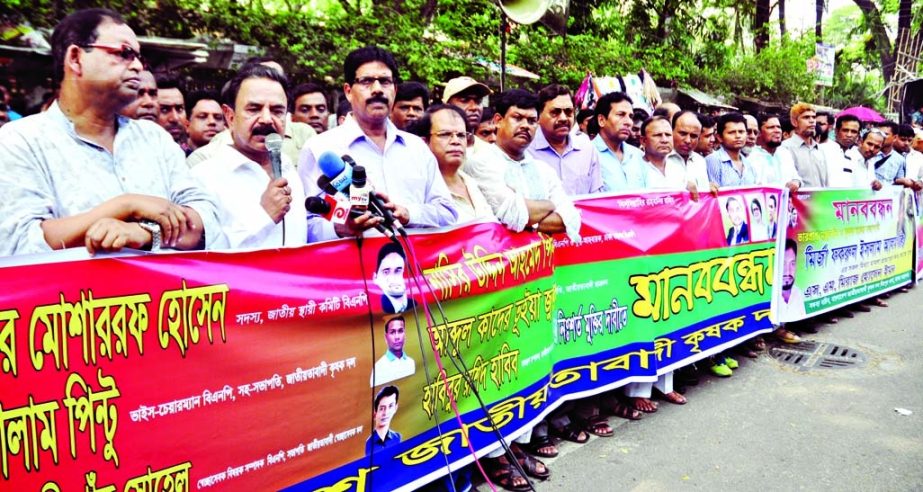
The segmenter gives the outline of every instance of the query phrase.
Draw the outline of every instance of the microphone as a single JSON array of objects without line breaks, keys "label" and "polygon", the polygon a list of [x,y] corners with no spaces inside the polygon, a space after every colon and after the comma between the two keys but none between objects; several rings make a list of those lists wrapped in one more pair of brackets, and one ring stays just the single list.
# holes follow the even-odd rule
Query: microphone
[{"label": "microphone", "polygon": [[[323,198],[316,196],[311,196],[305,199],[305,206],[308,212],[321,216],[330,221],[342,223],[339,219],[338,215],[342,214],[345,221],[346,208],[331,196],[328,195]],[[377,224],[374,228],[390,239],[395,240],[394,232],[386,228],[381,224]],[[349,209],[348,214],[354,218],[363,214],[364,210],[353,209]]]},{"label": "microphone", "polygon": [[[395,219],[391,210],[385,207],[383,202],[379,196],[375,194],[373,189],[370,189],[368,196],[369,203],[375,212],[383,217],[386,224],[390,227],[396,227],[399,231],[403,231],[403,227],[399,220]],[[353,168],[362,167],[358,165],[352,157],[347,154],[344,154],[341,159],[343,161]]]},{"label": "microphone", "polygon": [[271,165],[272,165],[273,178],[277,179],[281,177],[281,151],[283,140],[281,136],[277,133],[271,133],[265,137],[264,143],[270,154]]},{"label": "microphone", "polygon": [[306,197],[305,206],[308,212],[314,214],[318,215],[329,221],[333,220],[333,212],[337,205],[337,201],[328,195],[324,195],[323,197],[315,196]]},{"label": "microphone", "polygon": [[[339,192],[343,192],[349,194],[347,190],[352,181],[352,166],[346,166],[343,160],[333,152],[327,151],[320,155],[318,159],[318,165],[323,175],[328,179],[331,186]],[[318,182],[320,187],[320,180]]]},{"label": "microphone", "polygon": [[339,194],[339,191],[330,184],[331,183],[329,178],[322,174],[318,177],[317,181],[317,185],[322,191],[324,193],[331,196],[335,196]]},{"label": "microphone", "polygon": [[353,167],[352,182],[349,191],[351,209],[363,212],[368,209],[370,197],[369,189],[367,186],[366,169],[362,166],[357,165]]}]

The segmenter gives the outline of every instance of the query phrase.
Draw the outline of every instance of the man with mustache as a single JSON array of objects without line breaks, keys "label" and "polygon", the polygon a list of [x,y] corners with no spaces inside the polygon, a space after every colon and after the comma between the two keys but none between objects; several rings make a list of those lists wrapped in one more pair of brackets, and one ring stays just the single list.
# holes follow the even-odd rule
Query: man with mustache
[{"label": "man with mustache", "polygon": [[871,183],[869,169],[865,162],[865,158],[860,156],[856,148],[857,141],[861,126],[861,122],[855,115],[842,115],[835,121],[835,138],[819,145],[825,154],[826,163],[828,163],[830,175],[828,185],[833,188],[850,188],[854,187],[865,188]]},{"label": "man with mustache", "polygon": [[797,260],[798,246],[796,241],[790,238],[785,241],[783,268],[782,298],[783,300],[779,307],[780,320],[784,323],[789,320],[800,319],[806,316],[804,304],[804,296],[802,292],[795,284],[795,278],[797,267]]},{"label": "man with mustache", "polygon": [[790,109],[790,120],[793,128],[791,137],[783,141],[780,147],[779,156],[781,160],[790,159],[794,164],[806,187],[828,187],[828,170],[825,157],[816,140],[816,114],[813,106],[806,103],[797,103]]},{"label": "man with mustache", "polygon": [[776,154],[782,140],[781,122],[777,115],[764,113],[759,113],[757,117],[757,125],[759,132],[757,136],[756,145],[748,157],[756,172],[756,183],[761,185],[787,187],[793,193],[799,189],[802,183],[801,179],[791,160],[780,160]]},{"label": "man with mustache", "polygon": [[666,157],[666,161],[674,161],[686,169],[687,181],[695,184],[697,189],[717,191],[717,186],[709,182],[704,158],[695,151],[701,132],[701,124],[696,113],[688,110],[684,110],[675,114],[672,122],[673,130],[673,149]]},{"label": "man with mustache", "polygon": [[139,74],[140,84],[137,93],[137,99],[122,110],[120,114],[133,119],[143,119],[157,123],[159,118],[158,95],[158,89],[156,80],[153,74],[147,70],[142,70]]},{"label": "man with mustache", "polygon": [[[343,88],[353,113],[339,126],[308,142],[301,152],[299,170],[306,192],[313,195],[321,191],[316,184],[321,172],[317,160],[327,150],[338,155],[349,154],[356,163],[365,167],[369,182],[374,190],[385,198],[395,217],[403,226],[415,228],[440,227],[456,223],[457,215],[450,193],[438,169],[435,157],[423,141],[416,136],[398,129],[389,119],[394,99],[399,73],[396,61],[391,53],[377,46],[369,46],[349,52],[344,62],[345,83]],[[309,217],[309,241],[362,234],[365,230],[380,223],[381,219],[367,212],[360,217],[335,226],[317,215]]]},{"label": "man with mustache", "polygon": [[172,75],[162,75],[157,78],[158,95],[157,93],[159,111],[158,122],[172,136],[174,141],[182,147],[187,156],[193,151],[186,146],[187,137],[186,130],[187,120],[185,96],[185,92],[180,86],[178,78]]},{"label": "man with mustache", "polygon": [[183,154],[164,130],[150,121],[132,120],[118,113],[137,99],[143,66],[136,35],[117,12],[104,9],[88,9],[75,11],[60,22],[51,37],[55,82],[60,84],[60,95],[47,111],[6,124],[0,130],[0,190],[5,198],[0,206],[0,255],[42,253],[70,247],[86,247],[90,253],[128,248],[157,250],[162,246],[186,250],[223,245],[214,200],[189,173]]},{"label": "man with mustache", "polygon": [[274,176],[269,152],[265,143],[266,136],[273,133],[284,134],[287,109],[287,79],[277,71],[262,65],[253,65],[240,71],[229,83],[225,95],[224,116],[227,121],[232,141],[230,145],[224,145],[209,159],[196,166],[192,171],[218,198],[221,224],[232,248],[273,248],[304,245],[306,241],[307,229],[304,191],[294,166],[285,154],[281,155],[281,176]]},{"label": "man with mustache", "polygon": [[294,101],[293,110],[291,117],[292,121],[310,125],[318,134],[325,132],[328,128],[329,108],[327,102],[327,98],[323,87],[316,83],[309,82],[304,84],[298,85],[293,91],[292,97]]},{"label": "man with mustache", "polygon": [[429,92],[425,85],[419,82],[413,81],[409,81],[399,85],[396,92],[395,101],[391,114],[391,120],[399,130],[407,130],[412,123],[419,120],[429,105]]},{"label": "man with mustache", "polygon": [[602,96],[596,104],[595,115],[599,128],[599,133],[592,141],[599,155],[602,179],[604,183],[604,191],[610,192],[642,188],[642,182],[640,161],[643,155],[642,150],[627,142],[632,134],[632,127],[634,114],[630,97],[623,92],[613,92]]},{"label": "man with mustache", "polygon": [[587,136],[577,130],[574,124],[574,107],[572,94],[567,87],[557,84],[552,84],[541,89],[538,94],[539,118],[539,130],[527,150],[532,157],[551,166],[561,180],[568,195],[581,195],[601,192],[603,188],[598,154]]},{"label": "man with mustache", "polygon": [[[293,120],[292,114],[286,114],[285,121],[285,133],[283,134],[282,153],[297,165],[300,152],[308,140],[316,136],[317,132],[311,125]],[[222,148],[233,143],[230,132],[227,128],[213,137],[208,145],[198,148],[187,157],[187,165],[191,168],[209,159]],[[270,57],[254,57],[247,60],[241,71],[259,65],[275,70],[284,77],[285,71],[281,65]],[[227,83],[222,93],[223,96],[227,87]]]},{"label": "man with mustache", "polygon": [[[494,120],[497,124],[497,142],[469,161],[469,168],[498,219],[508,228],[517,232],[525,230],[540,231],[548,234],[565,233],[572,241],[579,241],[580,216],[555,172],[551,167],[533,157],[527,150],[535,135],[539,121],[536,96],[519,88],[503,92],[493,98]],[[555,457],[559,452],[546,432],[537,431],[535,436],[530,428],[514,439],[511,448],[529,475],[543,480],[551,475],[544,463],[520,453],[523,448],[541,457]],[[488,454],[485,463],[492,477],[511,476],[510,485],[520,488],[526,485],[501,450]]]},{"label": "man with mustache", "polygon": [[[470,77],[462,76],[451,79],[447,82],[443,93],[443,102],[457,106],[466,113],[468,131],[474,131],[481,122],[483,111],[483,99],[492,93],[488,86],[477,81]],[[469,158],[490,147],[479,139],[469,143]]]},{"label": "man with mustache", "polygon": [[208,144],[217,134],[225,130],[225,119],[222,108],[218,101],[218,95],[210,92],[197,92],[190,96],[187,106],[188,119],[186,129],[188,135],[187,147],[194,150]]},{"label": "man with mustache", "polygon": [[744,155],[749,156],[757,144],[757,138],[759,134],[758,122],[755,116],[748,114],[743,114],[746,121],[747,137],[746,143],[742,151]]}]

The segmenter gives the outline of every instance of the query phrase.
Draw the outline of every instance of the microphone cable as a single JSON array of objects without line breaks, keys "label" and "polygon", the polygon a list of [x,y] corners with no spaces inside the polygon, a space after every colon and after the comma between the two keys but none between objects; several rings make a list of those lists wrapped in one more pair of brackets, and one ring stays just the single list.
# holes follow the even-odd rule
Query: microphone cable
[{"label": "microphone cable", "polygon": [[[371,356],[372,368],[370,396],[370,400],[373,404],[373,410],[370,420],[370,436],[373,436],[375,432],[375,414],[378,408],[374,408],[374,402],[376,394],[374,382],[376,382],[375,335],[374,315],[372,310],[371,301],[371,293],[369,289],[368,281],[362,257],[362,236],[360,235],[355,237],[358,251],[358,261],[363,282],[364,290],[367,297],[367,314],[371,339]],[[374,459],[375,447],[373,442],[368,458],[369,462],[368,468],[372,469],[374,465]],[[366,475],[369,482],[369,490],[374,490],[373,483],[373,474],[370,473]]]},{"label": "microphone cable", "polygon": [[[534,485],[506,441],[489,412],[476,385],[469,375],[469,370],[461,356],[453,356],[451,350],[446,354],[475,397],[481,409],[487,417],[493,431],[501,445],[510,464],[514,466],[528,485],[531,491],[535,492]],[[420,277],[431,294],[444,324],[448,323],[449,319],[429,280],[423,274],[423,270],[413,247],[412,242],[404,229],[399,228],[400,234],[406,244],[405,250],[408,250],[408,258],[413,260],[411,267],[411,272],[415,285],[423,300],[423,309],[430,325],[435,328],[436,324],[425,297],[425,291],[420,284]],[[449,400],[461,429],[465,429],[454,396],[449,390],[445,370],[431,330],[428,330],[431,345],[434,357],[440,370]],[[477,467],[492,490],[497,491],[477,457],[470,439],[466,436],[469,450],[474,457]],[[455,353],[462,354],[457,345],[449,336],[448,341]]]}]

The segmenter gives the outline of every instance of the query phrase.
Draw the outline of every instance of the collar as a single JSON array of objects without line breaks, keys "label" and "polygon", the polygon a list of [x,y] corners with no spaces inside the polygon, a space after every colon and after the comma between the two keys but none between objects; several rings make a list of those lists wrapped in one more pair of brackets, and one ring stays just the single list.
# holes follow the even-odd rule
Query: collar
[{"label": "collar", "polygon": [[[56,99],[44,114],[54,123],[60,126],[71,136],[98,147],[95,143],[89,141],[77,134],[74,123],[64,114],[59,105]],[[116,133],[131,122],[131,119],[116,113]]]},{"label": "collar", "polygon": [[818,147],[818,142],[815,138],[812,145],[810,145],[799,135],[792,133],[790,139],[795,143],[798,148],[802,146],[807,147],[813,149]]},{"label": "collar", "polygon": [[[591,142],[594,147],[600,152],[608,152],[615,154],[609,147],[601,135],[598,134]],[[619,143],[619,149],[623,152],[623,159],[624,159],[626,152],[630,145],[623,141]]]},{"label": "collar", "polygon": [[[566,154],[572,150],[582,150],[583,146],[580,138],[577,138],[581,135],[572,128],[567,137],[567,144],[562,155]],[[538,129],[531,145],[533,149],[540,150],[547,148],[557,152],[551,146],[544,134],[543,130],[540,128]],[[574,128],[580,128],[575,126]]]},{"label": "collar", "polygon": [[[348,146],[359,140],[366,140],[371,144],[375,145],[373,141],[366,135],[354,117],[350,116],[339,127],[346,137],[348,142]],[[403,145],[405,142],[405,137],[404,132],[400,131],[388,118],[385,123],[386,125],[386,141],[384,151],[387,151],[393,143],[398,142]]]},{"label": "collar", "polygon": [[386,353],[385,355],[388,361],[391,362],[398,360],[407,360],[407,356],[405,352],[400,358],[399,358],[393,354],[393,352],[389,349]]}]

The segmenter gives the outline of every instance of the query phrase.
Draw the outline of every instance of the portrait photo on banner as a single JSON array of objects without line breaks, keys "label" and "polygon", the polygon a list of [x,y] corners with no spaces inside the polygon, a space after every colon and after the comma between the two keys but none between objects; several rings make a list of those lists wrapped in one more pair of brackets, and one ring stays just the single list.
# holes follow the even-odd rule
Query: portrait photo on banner
[{"label": "portrait photo on banner", "polygon": [[719,201],[726,238],[727,245],[735,245],[749,243],[751,236],[751,232],[749,223],[747,206],[743,195],[720,197]]}]

